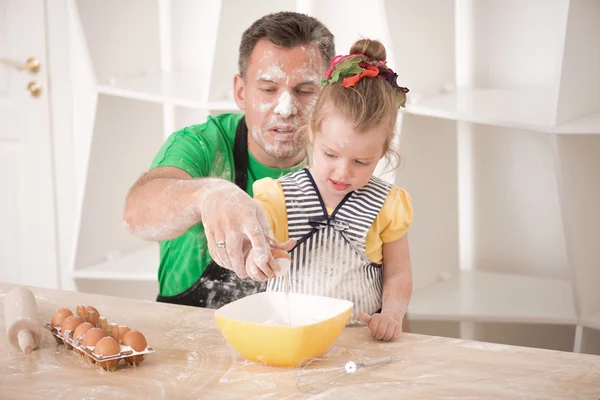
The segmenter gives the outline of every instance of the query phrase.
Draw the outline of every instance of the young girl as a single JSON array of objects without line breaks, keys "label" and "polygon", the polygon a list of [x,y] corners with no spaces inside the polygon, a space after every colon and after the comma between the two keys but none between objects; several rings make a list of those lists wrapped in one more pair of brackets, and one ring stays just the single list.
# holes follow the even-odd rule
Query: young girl
[{"label": "young girl", "polygon": [[[365,39],[354,43],[349,56],[336,56],[322,81],[323,85],[308,126],[313,155],[312,167],[284,176],[278,180],[266,179],[255,182],[253,189],[255,197],[267,214],[276,238],[281,242],[295,238],[296,244],[290,253],[292,261],[289,273],[291,292],[342,298],[354,302],[350,324],[364,322],[376,339],[389,340],[398,336],[412,291],[412,274],[406,233],[412,221],[412,209],[409,193],[372,175],[378,162],[383,156],[395,156],[391,147],[398,108],[405,105],[407,88],[398,87],[395,73],[385,66],[386,52],[381,42]],[[269,279],[266,290],[285,291],[284,277]]]}]

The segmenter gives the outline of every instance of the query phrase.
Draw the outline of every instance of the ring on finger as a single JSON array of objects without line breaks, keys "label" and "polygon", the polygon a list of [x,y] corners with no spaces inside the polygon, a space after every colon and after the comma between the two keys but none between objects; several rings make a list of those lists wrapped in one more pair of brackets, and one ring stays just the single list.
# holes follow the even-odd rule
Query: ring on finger
[{"label": "ring on finger", "polygon": [[225,248],[225,242],[223,241],[216,241],[215,243],[215,247],[216,246],[220,248]]}]

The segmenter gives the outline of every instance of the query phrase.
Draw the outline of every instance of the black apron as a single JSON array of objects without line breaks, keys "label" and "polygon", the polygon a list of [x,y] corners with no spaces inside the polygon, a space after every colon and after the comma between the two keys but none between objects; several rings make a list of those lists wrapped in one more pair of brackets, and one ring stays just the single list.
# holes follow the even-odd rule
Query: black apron
[{"label": "black apron", "polygon": [[[232,271],[222,267],[211,260],[203,274],[190,288],[179,294],[172,296],[158,296],[156,301],[161,302],[215,309],[234,301],[252,294],[265,291],[267,282],[259,282],[248,279],[242,280]],[[233,153],[235,173],[235,184],[246,193],[247,186],[248,164],[248,130],[244,116],[237,125]]]}]

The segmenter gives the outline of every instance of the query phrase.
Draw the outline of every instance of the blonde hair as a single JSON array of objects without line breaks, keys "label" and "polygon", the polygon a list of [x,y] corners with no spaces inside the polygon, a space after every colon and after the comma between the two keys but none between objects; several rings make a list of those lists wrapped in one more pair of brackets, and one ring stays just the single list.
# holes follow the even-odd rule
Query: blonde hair
[{"label": "blonde hair", "polygon": [[[377,77],[372,78],[362,77],[353,87],[344,87],[341,83],[329,84],[322,88],[316,101],[315,107],[309,122],[309,128],[315,134],[319,132],[324,118],[332,112],[338,112],[344,119],[350,123],[357,132],[363,133],[377,126],[386,129],[386,139],[384,143],[384,153],[394,169],[400,165],[400,157],[393,145],[398,108],[396,93],[395,89],[384,79]],[[350,50],[350,54],[363,54],[371,60],[384,62],[387,56],[385,46],[379,41],[367,39],[361,39],[354,43]]]}]

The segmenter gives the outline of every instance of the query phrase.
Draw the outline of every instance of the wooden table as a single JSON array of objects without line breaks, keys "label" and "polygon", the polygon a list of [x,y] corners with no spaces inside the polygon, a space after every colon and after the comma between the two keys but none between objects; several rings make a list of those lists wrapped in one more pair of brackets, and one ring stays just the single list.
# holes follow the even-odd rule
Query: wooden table
[{"label": "wooden table", "polygon": [[[3,305],[0,315],[2,333],[0,337],[0,398],[15,399],[78,399],[85,398],[108,399],[242,399],[347,399],[452,398],[600,399],[600,357],[404,333],[396,342],[384,343],[372,339],[365,328],[347,328],[326,355],[331,358],[360,361],[385,356],[395,356],[400,360],[390,364],[362,369],[317,394],[306,394],[297,389],[297,370],[271,367],[249,362],[240,357],[223,338],[213,318],[213,311],[188,307],[48,289],[30,288],[36,296],[39,316],[43,323],[48,322],[56,309],[67,306],[74,312],[77,305],[94,305],[109,321],[127,325],[144,333],[155,352],[149,355],[140,368],[121,366],[115,372],[104,372],[55,342],[49,331],[44,330],[41,346],[28,356],[8,346],[5,330]],[[3,304],[4,293],[13,286],[0,283],[0,300]]]}]

